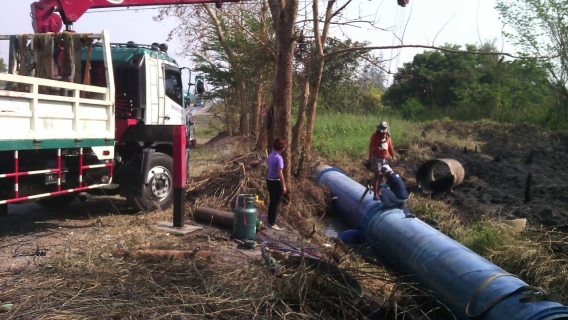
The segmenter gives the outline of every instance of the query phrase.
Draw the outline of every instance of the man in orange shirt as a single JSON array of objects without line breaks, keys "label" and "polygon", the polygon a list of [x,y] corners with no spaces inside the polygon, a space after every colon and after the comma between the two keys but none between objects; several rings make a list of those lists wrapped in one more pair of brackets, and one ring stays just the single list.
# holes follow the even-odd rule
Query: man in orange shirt
[{"label": "man in orange shirt", "polygon": [[369,162],[374,175],[373,184],[372,184],[374,191],[374,200],[381,200],[377,194],[377,191],[381,182],[381,169],[383,166],[388,164],[388,160],[389,154],[394,164],[396,161],[393,144],[390,138],[388,122],[383,121],[377,125],[376,132],[372,134],[369,146]]}]

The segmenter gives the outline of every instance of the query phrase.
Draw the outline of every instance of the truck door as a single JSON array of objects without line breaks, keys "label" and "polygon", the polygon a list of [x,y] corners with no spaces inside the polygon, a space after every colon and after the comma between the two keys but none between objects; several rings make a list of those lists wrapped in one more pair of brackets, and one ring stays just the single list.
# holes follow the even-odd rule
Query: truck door
[{"label": "truck door", "polygon": [[185,124],[186,118],[186,112],[183,106],[183,91],[180,72],[178,67],[165,64],[164,67],[164,76],[165,98],[164,124],[171,125]]},{"label": "truck door", "polygon": [[147,82],[147,89],[146,91],[148,95],[147,100],[146,120],[146,124],[157,125],[163,123],[163,120],[158,117],[163,116],[163,110],[160,114],[159,110],[163,105],[163,103],[160,103],[160,82],[159,80],[161,68],[158,64],[159,61],[155,58],[151,56],[147,55],[146,58],[146,75],[148,75]]}]

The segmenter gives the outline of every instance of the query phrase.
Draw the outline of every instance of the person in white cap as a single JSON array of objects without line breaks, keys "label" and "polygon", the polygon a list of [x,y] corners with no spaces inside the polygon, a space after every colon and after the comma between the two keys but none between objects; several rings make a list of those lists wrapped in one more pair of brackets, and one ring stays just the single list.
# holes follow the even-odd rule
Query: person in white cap
[{"label": "person in white cap", "polygon": [[385,207],[394,207],[403,208],[408,198],[408,192],[404,183],[400,175],[396,173],[387,165],[382,165],[381,173],[386,177],[386,183],[389,187],[389,189],[382,189],[379,184],[378,192],[380,199]]},{"label": "person in white cap", "polygon": [[389,127],[387,122],[383,121],[377,125],[376,130],[371,137],[369,145],[369,159],[370,167],[374,174],[374,177],[372,185],[374,192],[374,200],[380,200],[377,191],[380,186],[381,180],[381,169],[383,165],[387,165],[389,154],[394,164],[396,159],[392,142],[390,138]]}]

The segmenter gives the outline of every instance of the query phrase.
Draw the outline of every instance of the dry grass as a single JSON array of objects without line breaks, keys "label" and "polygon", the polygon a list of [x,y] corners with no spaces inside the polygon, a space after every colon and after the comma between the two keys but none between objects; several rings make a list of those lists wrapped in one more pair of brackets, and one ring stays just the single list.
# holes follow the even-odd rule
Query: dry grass
[{"label": "dry grass", "polygon": [[[302,262],[284,255],[276,258],[281,267],[275,275],[262,258],[252,258],[236,249],[234,243],[228,241],[228,233],[209,228],[199,234],[179,237],[156,231],[154,227],[157,222],[171,219],[172,211],[158,211],[146,214],[117,214],[89,220],[85,225],[91,227],[83,232],[64,230],[59,232],[58,244],[50,247],[48,264],[39,261],[35,268],[28,268],[9,275],[14,281],[3,284],[0,300],[13,302],[15,307],[3,316],[7,319],[299,319],[362,319],[366,315],[382,318],[395,318],[395,314],[404,314],[417,307],[412,296],[404,291],[404,287],[381,267],[364,261],[351,250],[336,244],[327,247],[322,245],[330,242],[318,231],[319,219],[326,213],[328,196],[324,189],[315,186],[311,180],[292,182],[290,201],[283,205],[281,218],[298,231],[303,243],[324,249],[328,264],[321,266]],[[225,210],[237,193],[253,193],[267,199],[263,173],[266,169],[263,164],[256,168],[244,167],[237,163],[246,159],[262,157],[253,153],[220,155],[210,162],[218,168],[204,171],[188,186],[191,207],[206,206]],[[214,252],[212,259],[180,259],[129,255],[132,251],[140,248],[193,250],[198,247]],[[401,303],[405,296],[407,302]]]},{"label": "dry grass", "polygon": [[[66,249],[47,266],[30,271],[23,271],[9,287],[0,294],[0,299],[13,301],[16,307],[4,315],[6,319],[254,319],[356,319],[370,313],[387,315],[392,312],[393,299],[400,299],[400,293],[392,278],[381,268],[364,262],[354,254],[338,247],[328,250],[330,262],[334,256],[341,268],[323,269],[282,258],[279,262],[282,266],[275,276],[260,258],[223,261],[218,252],[212,260],[198,259],[168,259],[153,257],[132,257],[124,253],[140,247],[191,249],[197,246],[214,251],[226,243],[222,241],[192,237],[182,238],[155,232],[153,228],[155,222],[164,219],[171,212],[155,212],[148,215],[116,216],[102,220],[103,226],[93,231],[91,239],[73,239],[67,234]],[[349,287],[358,282],[366,287],[361,295]],[[388,299],[383,300],[386,291]]]},{"label": "dry grass", "polygon": [[493,250],[486,256],[492,261],[508,271],[519,276],[530,284],[541,286],[549,292],[561,294],[563,298],[564,302],[568,302],[568,257],[566,254],[556,253],[551,250],[551,241],[562,241],[566,247],[568,234],[553,234],[549,231],[543,230],[538,230],[514,242],[496,250]]},{"label": "dry grass", "polygon": [[476,221],[465,223],[459,218],[459,213],[443,202],[422,198],[409,202],[409,208],[421,219],[428,222],[437,222],[441,232],[470,248],[505,270],[518,276],[529,284],[539,286],[552,293],[559,293],[565,302],[568,301],[568,255],[556,252],[555,245],[568,246],[568,233],[545,229],[529,230],[521,234],[516,233],[509,226],[486,217],[481,217]]}]

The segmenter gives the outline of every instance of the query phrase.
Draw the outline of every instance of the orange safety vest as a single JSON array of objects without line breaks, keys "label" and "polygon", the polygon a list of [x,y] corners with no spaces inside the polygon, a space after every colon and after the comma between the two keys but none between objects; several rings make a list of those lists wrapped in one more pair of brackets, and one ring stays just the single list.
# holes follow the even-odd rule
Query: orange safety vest
[{"label": "orange safety vest", "polygon": [[[370,145],[371,150],[373,155],[378,158],[386,158],[390,155],[394,154],[392,143],[390,138],[390,134],[386,133],[380,133],[374,132],[371,138]],[[384,134],[384,137],[379,137],[379,134]]]}]

